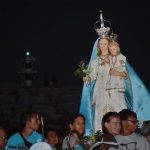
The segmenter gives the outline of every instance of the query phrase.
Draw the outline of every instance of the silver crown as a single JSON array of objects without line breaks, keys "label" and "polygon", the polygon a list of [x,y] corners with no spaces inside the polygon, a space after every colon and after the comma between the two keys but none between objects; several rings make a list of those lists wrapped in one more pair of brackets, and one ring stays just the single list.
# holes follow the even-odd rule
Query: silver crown
[{"label": "silver crown", "polygon": [[111,42],[113,42],[117,41],[118,37],[118,34],[114,34],[113,31],[112,32],[109,39],[110,39]]},{"label": "silver crown", "polygon": [[[101,10],[100,12],[100,20],[98,21],[94,24],[94,28],[95,30],[98,34],[100,38],[109,38],[110,27],[105,27],[104,25],[104,21],[107,22],[109,22],[110,25],[110,22],[103,19],[103,15]],[[98,28],[99,27],[95,27],[100,21],[100,27]]]}]

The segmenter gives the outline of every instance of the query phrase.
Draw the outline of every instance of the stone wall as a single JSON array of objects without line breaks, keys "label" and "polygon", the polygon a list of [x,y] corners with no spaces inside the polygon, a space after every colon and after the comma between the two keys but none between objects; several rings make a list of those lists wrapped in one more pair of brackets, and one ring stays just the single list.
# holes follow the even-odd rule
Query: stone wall
[{"label": "stone wall", "polygon": [[60,88],[48,87],[30,88],[28,89],[16,87],[13,87],[9,88],[0,88],[0,114],[1,116],[0,121],[1,125],[2,125],[8,129],[10,134],[16,131],[18,127],[17,126],[19,122],[19,116],[22,111],[31,110],[33,110],[38,112],[43,115],[45,128],[50,127],[50,128],[54,128],[58,130],[63,133],[66,131],[68,118],[73,114],[79,111],[80,99],[81,93],[81,89],[77,88]]}]

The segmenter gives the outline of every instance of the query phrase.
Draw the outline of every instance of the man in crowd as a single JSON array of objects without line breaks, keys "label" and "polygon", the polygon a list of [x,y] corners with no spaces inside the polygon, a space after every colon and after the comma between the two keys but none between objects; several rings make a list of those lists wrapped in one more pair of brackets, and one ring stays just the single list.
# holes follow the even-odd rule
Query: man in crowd
[{"label": "man in crowd", "polygon": [[146,139],[146,138],[139,134],[135,133],[137,128],[138,122],[137,118],[136,113],[132,111],[127,109],[123,109],[123,110],[119,112],[119,114],[121,122],[121,128],[120,135],[116,135],[115,137],[117,141],[119,144],[119,149],[126,150],[150,150],[150,148]]}]

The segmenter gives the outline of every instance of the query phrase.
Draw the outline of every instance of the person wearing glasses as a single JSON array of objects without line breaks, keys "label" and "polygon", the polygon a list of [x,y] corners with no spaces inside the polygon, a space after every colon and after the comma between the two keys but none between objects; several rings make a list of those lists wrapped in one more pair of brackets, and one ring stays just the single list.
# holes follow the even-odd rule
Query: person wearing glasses
[{"label": "person wearing glasses", "polygon": [[150,150],[149,144],[148,143],[145,137],[141,135],[136,133],[137,128],[138,124],[137,116],[135,112],[132,111],[127,109],[123,109],[123,110],[119,112],[119,116],[121,121],[121,129],[120,134],[115,136],[116,139],[119,145],[119,149],[126,150]]}]

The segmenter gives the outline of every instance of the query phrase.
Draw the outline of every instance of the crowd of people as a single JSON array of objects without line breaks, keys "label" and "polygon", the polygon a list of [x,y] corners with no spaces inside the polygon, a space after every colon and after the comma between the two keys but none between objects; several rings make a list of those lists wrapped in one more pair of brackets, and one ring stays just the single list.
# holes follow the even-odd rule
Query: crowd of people
[{"label": "crowd of people", "polygon": [[[37,143],[43,142],[50,146],[49,150],[53,149],[58,150],[62,149],[63,150],[89,150],[93,144],[90,143],[90,141],[83,141],[82,138],[85,132],[85,125],[86,119],[82,114],[78,113],[70,116],[68,122],[68,130],[64,131],[64,134],[62,135],[56,130],[50,128],[46,129],[44,135],[41,133],[37,133],[41,123],[38,112],[29,112],[24,113],[22,117],[22,125],[18,131],[19,132],[14,133],[8,137],[5,128],[0,127],[0,149],[12,150],[23,149],[25,150],[28,149]],[[99,150],[99,149],[104,150],[150,150],[150,121],[144,121],[142,126],[140,128],[139,126],[136,113],[128,109],[124,109],[119,112],[112,111],[106,113],[102,118],[100,125],[102,128],[102,136],[97,140],[103,142],[92,149]]]}]

